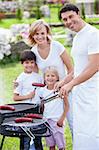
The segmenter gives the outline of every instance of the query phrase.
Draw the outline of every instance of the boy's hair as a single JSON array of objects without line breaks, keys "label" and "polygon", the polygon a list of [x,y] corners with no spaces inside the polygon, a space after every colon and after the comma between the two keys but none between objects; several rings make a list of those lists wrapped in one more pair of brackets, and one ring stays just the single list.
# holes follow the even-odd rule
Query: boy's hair
[{"label": "boy's hair", "polygon": [[36,56],[35,55],[31,50],[27,49],[23,51],[20,56],[20,60],[23,65],[23,62],[29,60],[34,60],[36,63]]},{"label": "boy's hair", "polygon": [[61,20],[61,14],[66,12],[69,11],[75,11],[78,15],[79,11],[79,10],[77,6],[73,4],[68,3],[64,5],[61,9],[59,13],[59,17]]},{"label": "boy's hair", "polygon": [[59,81],[59,75],[58,71],[55,66],[50,66],[46,68],[44,72],[44,79],[45,77],[45,76],[48,71],[53,71],[51,72],[55,73],[56,77],[57,75],[58,80],[56,81]]}]

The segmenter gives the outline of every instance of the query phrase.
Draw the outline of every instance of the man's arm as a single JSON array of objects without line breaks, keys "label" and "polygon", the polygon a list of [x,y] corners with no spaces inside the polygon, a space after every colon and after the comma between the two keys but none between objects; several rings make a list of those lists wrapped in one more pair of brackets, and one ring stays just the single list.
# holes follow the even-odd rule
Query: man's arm
[{"label": "man's arm", "polygon": [[68,96],[68,92],[70,92],[73,87],[82,83],[86,81],[92,77],[97,71],[98,73],[99,65],[99,53],[97,54],[93,54],[88,56],[89,62],[88,64],[84,70],[80,75],[73,79],[67,84],[62,87],[60,91],[60,95],[64,95],[67,94]]}]

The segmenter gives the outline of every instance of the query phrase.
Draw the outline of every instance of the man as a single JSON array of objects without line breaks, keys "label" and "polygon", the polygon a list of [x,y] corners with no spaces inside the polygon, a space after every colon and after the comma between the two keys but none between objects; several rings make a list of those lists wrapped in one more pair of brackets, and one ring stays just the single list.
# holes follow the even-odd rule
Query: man
[{"label": "man", "polygon": [[[88,24],[80,17],[80,13],[78,8],[75,5],[71,4],[66,4],[68,5],[64,5],[60,11],[60,16],[66,28],[68,28],[71,30],[76,32],[76,36],[74,37],[73,42],[71,53],[74,61],[74,77],[69,83],[62,86],[60,90],[60,95],[68,95],[68,94],[72,89],[73,114],[73,150],[99,150],[97,139],[98,129],[99,128],[97,124],[98,124],[98,100],[99,102],[98,93],[98,89],[99,69],[98,71],[99,65],[99,31],[95,28]],[[65,82],[62,81],[61,83],[57,84],[57,88]]]}]

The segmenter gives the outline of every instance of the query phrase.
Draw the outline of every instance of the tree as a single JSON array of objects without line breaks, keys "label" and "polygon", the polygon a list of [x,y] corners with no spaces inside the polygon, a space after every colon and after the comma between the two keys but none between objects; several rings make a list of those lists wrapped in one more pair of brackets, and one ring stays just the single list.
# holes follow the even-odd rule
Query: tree
[{"label": "tree", "polygon": [[81,6],[81,14],[83,19],[85,20],[86,18],[85,14],[85,10],[84,3],[82,3]]},{"label": "tree", "polygon": [[99,14],[99,0],[95,0],[94,3],[94,12],[95,14]]},{"label": "tree", "polygon": [[23,15],[22,10],[19,6],[16,11],[16,15],[17,19],[22,20]]}]

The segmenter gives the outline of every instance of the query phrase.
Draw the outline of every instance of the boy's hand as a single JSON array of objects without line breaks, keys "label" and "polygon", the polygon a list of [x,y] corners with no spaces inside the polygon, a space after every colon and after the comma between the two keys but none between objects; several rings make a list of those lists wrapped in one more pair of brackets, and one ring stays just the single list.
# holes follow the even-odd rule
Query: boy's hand
[{"label": "boy's hand", "polygon": [[27,99],[32,99],[35,95],[35,91],[31,92],[29,92],[31,93],[27,95]]}]

